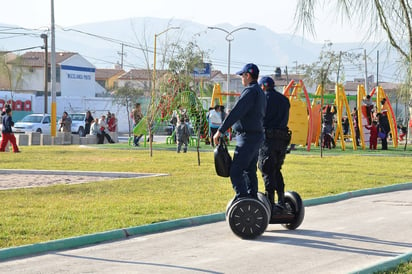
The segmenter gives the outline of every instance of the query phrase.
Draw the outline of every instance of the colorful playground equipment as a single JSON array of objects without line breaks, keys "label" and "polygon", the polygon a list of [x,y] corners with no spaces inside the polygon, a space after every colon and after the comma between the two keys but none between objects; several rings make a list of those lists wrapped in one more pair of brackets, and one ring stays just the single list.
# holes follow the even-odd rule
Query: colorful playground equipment
[{"label": "colorful playground equipment", "polygon": [[[334,138],[335,144],[339,138],[340,140],[342,149],[345,150],[345,142],[344,140],[349,138],[353,140],[354,136],[352,133],[354,133],[354,127],[349,105],[348,100],[344,91],[343,85],[335,85],[335,93],[333,96],[329,94],[321,96],[324,94],[321,84],[318,86],[312,101],[312,114],[313,118],[312,131],[313,131],[312,138],[312,143],[317,147],[320,143],[321,127],[323,111],[320,107],[327,105],[334,105],[333,109],[335,110],[337,124]],[[344,109],[346,109],[346,113],[348,117],[350,131],[345,136],[344,133],[342,123],[344,115]],[[356,141],[354,144],[354,148],[356,151]],[[328,100],[327,104],[325,104],[324,100]]]},{"label": "colorful playground equipment", "polygon": [[[398,144],[397,122],[389,99],[384,90],[381,86],[377,86],[371,91],[370,96],[373,99],[376,93],[376,99],[375,103],[377,112],[385,113],[388,117],[390,128],[390,132],[392,139],[393,147],[397,148]],[[363,85],[359,85],[357,92],[357,108],[359,120],[360,138],[363,150],[369,142],[369,130],[365,129],[364,125],[370,125],[369,123],[366,105],[362,103],[362,99],[366,97],[366,93]],[[385,99],[385,104],[381,105],[382,100]]]},{"label": "colorful playground equipment", "polygon": [[[155,111],[153,127],[153,131],[156,131],[161,125],[169,122],[173,114],[173,110],[177,109],[179,105],[186,109],[194,130],[197,133],[200,126],[200,133],[203,134],[205,126],[207,129],[206,120],[206,112],[203,108],[201,102],[193,91],[186,91],[184,92],[177,92],[172,95],[164,95],[155,103],[156,107]],[[144,135],[144,147],[146,144],[148,133],[148,128],[149,124],[147,115],[145,115],[143,119],[133,128],[133,135],[139,136],[140,135]],[[196,145],[200,138],[194,136],[190,136],[189,144],[192,146]],[[175,131],[172,131],[172,134],[166,138],[166,143],[170,144],[174,143]],[[133,136],[130,136],[128,144],[132,145]]]},{"label": "colorful playground equipment", "polygon": [[[174,110],[181,106],[185,109],[193,127],[194,131],[197,136],[190,136],[189,145],[193,146],[199,144],[200,139],[205,137],[208,131],[208,126],[206,116],[206,111],[203,107],[201,102],[194,91],[186,91],[184,92],[180,92],[176,94],[173,100],[172,107],[171,109]],[[174,143],[175,135],[175,131],[173,131],[171,135],[166,138],[166,143],[170,144]],[[167,121],[171,119],[172,114],[172,110],[167,113]]]},{"label": "colorful playground equipment", "polygon": [[[353,150],[357,149],[355,128],[351,111],[344,87],[341,83],[335,86],[335,93],[333,96],[329,94],[325,95],[320,84],[314,95],[308,93],[302,79],[298,82],[292,80],[284,89],[284,95],[289,98],[291,104],[289,122],[288,126],[292,131],[292,138],[291,143],[306,146],[309,152],[312,143],[317,147],[320,143],[320,138],[322,130],[322,117],[323,111],[321,108],[326,105],[324,101],[326,99],[330,101],[327,103],[333,105],[336,110],[336,127],[334,137],[335,143],[340,140],[342,150],[345,150],[346,146],[345,140],[352,140]],[[381,86],[377,86],[372,91],[370,95],[372,99],[376,95],[375,103],[378,112],[386,112],[390,126],[393,146],[397,147],[398,143],[396,119],[388,97]],[[359,118],[358,124],[360,135],[360,145],[362,149],[369,148],[369,139],[370,133],[364,126],[370,124],[367,114],[366,105],[362,102],[366,95],[363,85],[359,85],[357,95],[357,114]],[[348,119],[349,125],[349,131],[345,136],[342,122],[345,115]],[[385,104],[381,105],[382,99],[386,100]],[[312,101],[310,104],[310,97],[313,97]]]},{"label": "colorful playground equipment", "polygon": [[307,146],[307,151],[310,151],[312,140],[313,131],[318,127],[314,124],[313,115],[308,93],[304,85],[302,80],[296,83],[293,79],[284,89],[283,95],[289,98],[290,104],[289,119],[288,128],[292,131],[292,135],[291,144],[298,144],[303,146]]},{"label": "colorful playground equipment", "polygon": [[216,83],[214,85],[211,102],[210,107],[214,107],[216,103],[216,99],[217,100],[219,101],[219,105],[223,105],[223,101],[222,96],[240,96],[240,93],[236,93],[222,92],[221,89],[220,84]]},{"label": "colorful playground equipment", "polygon": [[[340,140],[342,150],[345,150],[346,146],[345,140],[352,140],[352,144],[354,151],[358,147],[355,141],[356,135],[351,111],[344,87],[341,83],[335,86],[335,94],[325,94],[320,85],[317,88],[315,94],[309,94],[302,80],[296,82],[292,79],[289,84],[284,88],[283,94],[288,97],[291,105],[288,126],[292,133],[292,138],[291,143],[306,146],[307,151],[310,151],[311,145],[319,146],[322,129],[322,108],[325,104],[324,100],[327,99],[329,105],[333,105],[336,112],[336,127],[334,137],[335,143]],[[190,145],[196,145],[200,140],[208,135],[208,123],[206,117],[206,112],[195,92],[191,91],[185,91],[183,92],[177,92],[172,95],[166,96],[162,96],[158,103],[156,112],[160,113],[155,117],[154,130],[164,121],[169,121],[172,116],[173,110],[176,110],[179,105],[186,109],[190,120],[195,131],[199,135],[196,137],[191,136]],[[390,126],[393,145],[396,148],[398,144],[396,119],[388,97],[381,86],[377,86],[370,93],[371,98],[375,98],[376,107],[378,112],[386,112]],[[360,136],[360,145],[363,150],[369,147],[369,131],[364,126],[370,124],[370,118],[368,118],[366,106],[362,101],[367,95],[363,85],[359,85],[357,92],[357,99],[356,103],[358,119],[358,124]],[[222,92],[219,84],[215,84],[213,90],[210,107],[214,107],[217,104],[223,105],[223,101],[222,96],[240,96],[240,93],[226,93]],[[145,135],[145,146],[148,126],[147,118],[145,116],[133,130],[134,135]],[[349,122],[349,131],[345,136],[342,121],[346,115]],[[173,143],[175,131],[171,135],[167,137],[166,143],[171,144]],[[383,106],[381,103],[384,98],[386,101]]]},{"label": "colorful playground equipment", "polygon": [[[350,109],[348,101],[345,92],[343,84],[337,84],[335,87],[335,97],[336,95],[335,103],[337,111],[337,116],[336,118],[337,122],[337,126],[335,131],[335,135],[334,139],[336,144],[338,138],[340,139],[342,150],[345,150],[345,139],[349,137],[352,141],[353,150],[357,150],[357,144],[352,140],[355,140],[356,136]],[[348,118],[349,125],[350,131],[345,136],[342,126],[343,117],[344,111],[344,107],[346,110],[346,114]]]}]

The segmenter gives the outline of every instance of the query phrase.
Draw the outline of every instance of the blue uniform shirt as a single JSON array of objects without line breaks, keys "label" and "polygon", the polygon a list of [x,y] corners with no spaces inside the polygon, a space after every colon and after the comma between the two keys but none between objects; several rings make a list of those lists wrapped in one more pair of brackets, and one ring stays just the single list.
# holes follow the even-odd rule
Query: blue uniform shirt
[{"label": "blue uniform shirt", "polygon": [[269,89],[264,92],[266,97],[267,104],[266,109],[266,113],[264,118],[263,127],[266,129],[284,129],[288,126],[289,115],[290,103],[287,97],[273,89]]},{"label": "blue uniform shirt", "polygon": [[219,128],[219,131],[222,133],[226,132],[230,126],[236,131],[240,133],[246,132],[247,133],[256,133],[263,132],[263,118],[265,114],[266,105],[266,101],[264,93],[256,81],[252,81],[242,92],[239,98],[231,112],[227,116],[222,124]]},{"label": "blue uniform shirt", "polygon": [[14,126],[14,122],[12,121],[12,117],[6,114],[2,117],[2,133],[12,133],[12,126]]}]

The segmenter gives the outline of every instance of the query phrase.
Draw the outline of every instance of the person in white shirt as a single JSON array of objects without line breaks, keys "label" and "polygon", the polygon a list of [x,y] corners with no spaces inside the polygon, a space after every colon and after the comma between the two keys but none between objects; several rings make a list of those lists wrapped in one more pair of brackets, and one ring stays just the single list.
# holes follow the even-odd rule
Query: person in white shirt
[{"label": "person in white shirt", "polygon": [[[211,134],[211,136],[214,136],[215,132],[216,133],[222,122],[222,117],[219,105],[216,105],[213,110],[210,111],[209,116],[209,126]],[[211,140],[211,146],[214,147],[214,142],[212,137]]]},{"label": "person in white shirt", "polygon": [[106,118],[103,114],[99,120],[99,125],[100,133],[102,137],[99,138],[99,140],[98,144],[103,144],[104,140],[104,137],[106,137],[107,141],[110,143],[115,143],[107,132],[108,130],[108,126],[106,122]]}]

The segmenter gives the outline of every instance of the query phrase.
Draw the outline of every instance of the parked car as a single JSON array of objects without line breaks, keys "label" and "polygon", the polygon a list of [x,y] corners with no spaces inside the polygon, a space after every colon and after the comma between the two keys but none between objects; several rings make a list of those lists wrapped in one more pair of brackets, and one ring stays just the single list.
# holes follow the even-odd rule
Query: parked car
[{"label": "parked car", "polygon": [[70,116],[72,120],[72,124],[71,129],[72,133],[78,134],[82,137],[85,136],[85,119],[86,113],[72,113],[68,115]]},{"label": "parked car", "polygon": [[[50,134],[51,132],[51,115],[49,114],[30,114],[26,116],[20,121],[15,123],[13,130],[14,133],[39,132],[40,133],[46,134]],[[56,120],[56,133],[58,129],[58,123],[59,117],[57,117]]]}]

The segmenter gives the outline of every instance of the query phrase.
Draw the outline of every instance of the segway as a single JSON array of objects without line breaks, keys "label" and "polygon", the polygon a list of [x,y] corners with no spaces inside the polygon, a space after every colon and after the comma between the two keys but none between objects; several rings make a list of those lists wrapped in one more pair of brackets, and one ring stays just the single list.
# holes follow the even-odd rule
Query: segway
[{"label": "segway", "polygon": [[[288,229],[293,230],[300,226],[304,218],[304,208],[302,200],[297,192],[285,192],[285,207],[272,206],[268,198],[262,193],[258,192],[257,199],[253,198],[241,198],[237,199],[233,198],[228,204],[226,208],[226,218],[233,233],[243,239],[253,239],[263,234],[269,224],[280,224]],[[232,159],[222,138],[214,151],[214,157],[215,167],[217,175],[224,177],[229,177]]]},{"label": "segway", "polygon": [[228,204],[226,210],[226,218],[233,233],[243,239],[253,239],[263,234],[269,224],[280,224],[289,230],[293,230],[299,227],[303,221],[305,212],[302,200],[298,193],[292,191],[285,193],[285,207],[272,206],[266,195],[258,191],[258,199],[250,198],[246,198],[232,199]]}]

